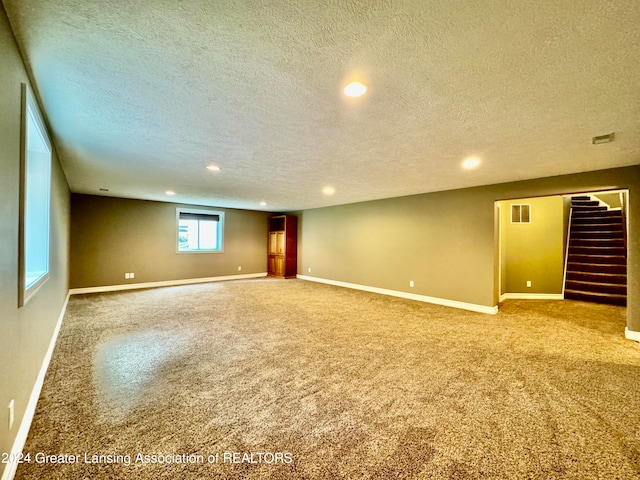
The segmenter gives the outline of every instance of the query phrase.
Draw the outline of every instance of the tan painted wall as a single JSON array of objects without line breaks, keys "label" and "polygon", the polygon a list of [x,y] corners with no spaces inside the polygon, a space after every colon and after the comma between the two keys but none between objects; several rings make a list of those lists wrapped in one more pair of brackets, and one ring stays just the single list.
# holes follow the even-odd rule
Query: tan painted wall
[{"label": "tan painted wall", "polygon": [[[50,258],[50,277],[33,298],[22,308],[18,308],[18,229],[21,104],[21,83],[29,83],[27,74],[9,26],[4,10],[0,5],[0,228],[0,335],[0,452],[10,452],[67,294],[68,288],[68,264],[69,192],[67,183],[54,151],[52,178]],[[8,429],[8,405],[11,399],[15,399],[15,422],[12,430]],[[0,463],[0,476],[6,465]]]},{"label": "tan painted wall", "polygon": [[[501,222],[502,268],[503,293],[561,294],[563,285],[565,225],[563,199],[560,195],[550,197],[528,198],[499,202],[501,207]],[[531,204],[531,223],[511,223],[510,213],[512,204]],[[527,281],[531,281],[531,287],[527,287]]]},{"label": "tan painted wall", "polygon": [[611,208],[621,208],[622,204],[621,198],[621,194],[618,192],[614,193],[600,193],[593,195],[598,199],[602,201],[607,204]]},{"label": "tan painted wall", "polygon": [[[496,305],[498,300],[497,270],[494,258],[498,253],[495,235],[494,203],[501,200],[566,194],[624,188],[630,188],[628,279],[628,328],[640,332],[640,165],[629,167],[458,190],[308,210],[301,213],[299,232],[299,273],[332,280],[348,282],[489,306]],[[415,280],[415,288],[409,288],[409,280]]]},{"label": "tan painted wall", "polygon": [[[470,189],[398,198],[304,211],[302,215],[299,266],[300,273],[323,278],[489,306],[495,305],[492,288],[486,289],[483,285],[494,285],[493,256],[483,253],[494,249],[493,226],[493,202],[477,203],[478,191]],[[416,283],[414,288],[409,287],[410,279]]]},{"label": "tan painted wall", "polygon": [[[266,272],[267,213],[263,212],[184,205],[169,203],[77,194],[73,194],[71,204],[71,260],[70,287],[77,288],[186,279]],[[219,211],[225,211],[224,240],[224,253],[176,253],[176,210],[178,206]],[[123,277],[126,272],[135,272],[135,278],[129,281]]]}]

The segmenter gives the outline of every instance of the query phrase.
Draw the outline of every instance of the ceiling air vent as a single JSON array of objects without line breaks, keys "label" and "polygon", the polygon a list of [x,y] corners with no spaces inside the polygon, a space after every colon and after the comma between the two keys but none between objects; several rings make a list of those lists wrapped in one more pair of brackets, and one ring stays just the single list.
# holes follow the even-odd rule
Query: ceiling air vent
[{"label": "ceiling air vent", "polygon": [[609,143],[615,140],[615,132],[612,132],[612,133],[604,135],[596,136],[592,138],[592,144],[600,144]]}]

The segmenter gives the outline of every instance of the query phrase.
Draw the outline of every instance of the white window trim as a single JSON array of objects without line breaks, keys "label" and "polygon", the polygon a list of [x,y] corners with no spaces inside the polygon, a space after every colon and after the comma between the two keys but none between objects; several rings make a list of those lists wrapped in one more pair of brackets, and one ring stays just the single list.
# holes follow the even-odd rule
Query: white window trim
[{"label": "white window trim", "polygon": [[[47,130],[34,95],[28,86],[23,83],[21,87],[22,102],[21,109],[22,116],[21,125],[20,189],[19,198],[19,223],[18,280],[18,306],[21,307],[27,304],[48,279],[50,275],[51,229],[51,193],[52,171],[52,147]],[[27,288],[28,275],[27,270],[27,247],[26,228],[27,224],[26,213],[28,178],[27,180],[28,164],[28,132],[29,116],[30,114],[49,153],[47,174],[48,180],[46,227],[47,235],[45,270],[39,276],[38,280]]]},{"label": "white window trim", "polygon": [[[176,210],[175,235],[175,252],[178,254],[215,254],[224,252],[224,234],[225,212],[221,211],[201,209],[196,209],[185,207],[177,207]],[[179,229],[180,213],[187,213],[211,215],[215,215],[219,216],[218,227],[219,247],[218,249],[185,250],[180,250],[179,245]]]}]

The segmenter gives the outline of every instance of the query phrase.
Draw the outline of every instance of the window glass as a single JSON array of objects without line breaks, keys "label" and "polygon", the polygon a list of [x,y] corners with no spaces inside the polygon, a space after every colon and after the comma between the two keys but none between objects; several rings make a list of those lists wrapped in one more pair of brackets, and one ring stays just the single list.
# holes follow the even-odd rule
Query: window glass
[{"label": "window glass", "polygon": [[178,208],[177,213],[178,247],[178,252],[218,252],[222,251],[223,239],[223,230],[224,212]]},{"label": "window glass", "polygon": [[529,204],[513,204],[511,207],[511,223],[531,223],[530,212],[531,205]]},{"label": "window glass", "polygon": [[27,87],[23,84],[23,146],[21,176],[21,216],[20,275],[19,304],[24,305],[48,277],[49,271],[49,229],[51,174],[51,146],[36,101]]}]

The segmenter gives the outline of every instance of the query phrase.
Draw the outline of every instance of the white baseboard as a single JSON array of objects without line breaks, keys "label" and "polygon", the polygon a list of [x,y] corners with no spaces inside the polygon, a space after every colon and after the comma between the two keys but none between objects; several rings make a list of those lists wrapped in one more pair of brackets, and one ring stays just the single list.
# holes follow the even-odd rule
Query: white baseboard
[{"label": "white baseboard", "polygon": [[481,305],[439,298],[399,291],[351,283],[332,280],[304,275],[297,275],[297,278],[310,281],[348,288],[397,297],[445,306],[489,314],[495,314],[499,311],[497,306],[490,307]]},{"label": "white baseboard", "polygon": [[207,277],[188,279],[163,281],[115,285],[90,287],[70,289],[70,295],[92,293],[97,293],[149,288],[185,285],[190,284],[205,283],[229,280],[234,280],[266,277],[268,272],[261,272],[263,273],[233,275],[212,277]]},{"label": "white baseboard", "polygon": [[[21,422],[11,450],[10,459],[15,458],[21,454],[23,450],[35,412],[37,404],[48,368],[53,354],[59,333],[69,300],[70,295],[68,292],[59,316],[51,339],[33,388]],[[8,462],[2,476],[2,480],[13,480],[18,466],[18,462]]]},{"label": "white baseboard", "polygon": [[564,300],[564,294],[556,294],[534,293],[505,293],[500,296],[500,301],[511,299],[524,299],[547,300]]},{"label": "white baseboard", "polygon": [[640,331],[632,331],[625,327],[625,337],[630,340],[637,341],[635,342],[640,342]]}]

